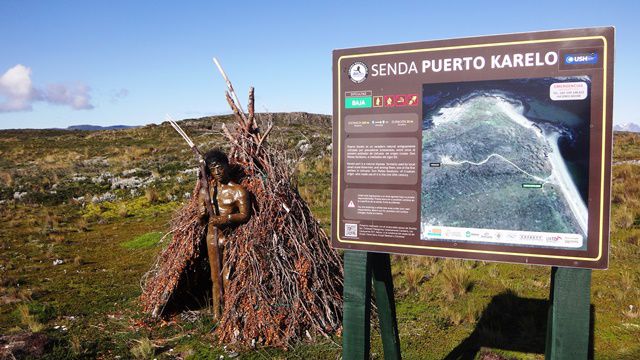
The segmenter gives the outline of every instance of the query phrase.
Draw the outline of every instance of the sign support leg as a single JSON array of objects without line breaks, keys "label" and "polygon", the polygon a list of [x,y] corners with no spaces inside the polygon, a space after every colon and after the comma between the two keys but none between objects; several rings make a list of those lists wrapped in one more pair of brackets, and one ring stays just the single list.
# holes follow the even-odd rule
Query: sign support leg
[{"label": "sign support leg", "polygon": [[354,251],[344,251],[344,289],[343,330],[343,359],[369,359],[370,347],[370,322],[371,300],[371,266],[368,252]]},{"label": "sign support leg", "polygon": [[587,359],[589,354],[590,308],[590,301],[591,269],[578,269],[558,267],[553,267],[551,274],[550,305],[547,326],[547,333],[545,355],[545,360],[574,359]]},{"label": "sign support leg", "polygon": [[369,359],[370,353],[371,286],[373,281],[384,352],[384,359],[389,360],[401,360],[400,346],[395,309],[394,293],[389,254],[375,253],[356,251],[344,251],[344,272],[345,276],[344,285],[343,338],[343,359]]},{"label": "sign support leg", "polygon": [[385,360],[401,360],[400,344],[397,323],[394,294],[393,282],[391,270],[390,255],[385,253],[370,253],[373,267],[373,282],[375,294],[375,299],[377,307],[383,345]]}]

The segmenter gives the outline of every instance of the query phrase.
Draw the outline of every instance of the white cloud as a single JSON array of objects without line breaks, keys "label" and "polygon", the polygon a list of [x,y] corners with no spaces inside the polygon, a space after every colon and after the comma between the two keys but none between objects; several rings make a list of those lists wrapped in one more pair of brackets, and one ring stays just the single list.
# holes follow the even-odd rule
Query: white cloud
[{"label": "white cloud", "polygon": [[31,110],[32,108],[31,104],[37,95],[32,85],[30,76],[31,74],[31,69],[20,64],[18,64],[4,73],[0,78],[0,95],[4,97],[4,101],[0,102],[0,112],[17,111],[24,111]]},{"label": "white cloud", "polygon": [[0,78],[0,112],[30,111],[34,102],[42,101],[50,104],[68,106],[76,110],[87,109],[93,109],[94,107],[91,103],[90,87],[81,83],[73,84],[48,84],[42,89],[33,86],[31,78],[31,68],[18,64],[5,72]]},{"label": "white cloud", "polygon": [[94,107],[91,103],[90,88],[83,84],[68,85],[60,84],[48,84],[42,94],[42,99],[52,104],[61,105],[67,105],[77,110],[86,109],[93,109]]}]

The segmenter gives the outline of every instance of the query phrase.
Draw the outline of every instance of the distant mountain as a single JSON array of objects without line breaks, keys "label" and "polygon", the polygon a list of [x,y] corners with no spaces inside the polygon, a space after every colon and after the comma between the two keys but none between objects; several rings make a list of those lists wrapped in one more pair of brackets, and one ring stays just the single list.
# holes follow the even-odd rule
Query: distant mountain
[{"label": "distant mountain", "polygon": [[84,131],[92,130],[90,131],[99,130],[119,130],[138,127],[136,126],[116,125],[112,126],[108,126],[102,127],[104,126],[90,125],[73,125],[75,126],[70,126],[65,129],[68,130],[86,130]]},{"label": "distant mountain", "polygon": [[629,123],[614,125],[614,131],[632,132],[636,132],[636,133],[640,132],[640,125],[633,123],[629,122]]}]

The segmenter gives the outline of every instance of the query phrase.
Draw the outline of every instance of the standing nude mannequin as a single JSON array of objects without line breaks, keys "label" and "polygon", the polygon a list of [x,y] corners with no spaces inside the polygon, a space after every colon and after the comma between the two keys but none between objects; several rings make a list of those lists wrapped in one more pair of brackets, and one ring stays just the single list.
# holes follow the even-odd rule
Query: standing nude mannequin
[{"label": "standing nude mannequin", "polygon": [[[211,150],[205,154],[204,158],[208,172],[209,189],[212,205],[219,215],[210,217],[207,213],[205,199],[205,188],[201,188],[198,198],[198,210],[201,223],[207,224],[206,242],[212,271],[211,278],[215,282],[216,276],[223,276],[223,288],[225,287],[229,274],[229,268],[225,266],[226,255],[224,251],[224,246],[227,240],[224,229],[228,227],[246,222],[250,216],[250,198],[246,189],[229,179],[229,166],[227,157],[221,150]],[[216,294],[214,285],[213,293],[214,317],[218,318],[222,300]],[[213,274],[214,261],[220,261],[222,274]],[[214,246],[218,247],[219,260],[214,258]]]}]

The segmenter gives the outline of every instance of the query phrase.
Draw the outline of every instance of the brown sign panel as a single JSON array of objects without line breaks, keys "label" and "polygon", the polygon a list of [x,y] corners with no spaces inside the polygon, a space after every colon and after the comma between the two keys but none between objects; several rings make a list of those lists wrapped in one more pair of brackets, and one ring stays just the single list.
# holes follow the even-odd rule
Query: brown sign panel
[{"label": "brown sign panel", "polygon": [[608,248],[611,168],[614,28],[606,27],[490,36],[335,50],[333,54],[333,150],[332,243],[336,248],[522,263],[601,269],[608,267]]}]

